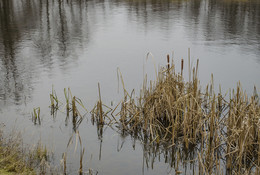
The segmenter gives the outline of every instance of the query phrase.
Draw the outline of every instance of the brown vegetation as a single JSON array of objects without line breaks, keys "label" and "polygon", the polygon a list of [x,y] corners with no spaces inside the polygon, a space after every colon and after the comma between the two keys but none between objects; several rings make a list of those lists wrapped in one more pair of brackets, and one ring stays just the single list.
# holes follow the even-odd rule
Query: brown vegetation
[{"label": "brown vegetation", "polygon": [[[115,121],[123,134],[128,133],[135,137],[140,139],[145,145],[152,145],[156,147],[162,145],[175,150],[181,146],[183,152],[190,153],[195,151],[195,158],[199,167],[198,170],[199,174],[221,174],[225,173],[232,174],[249,174],[254,173],[259,174],[260,158],[260,110],[259,99],[256,88],[253,95],[249,97],[243,91],[240,84],[237,85],[237,89],[230,92],[229,98],[221,93],[221,87],[218,94],[214,93],[213,74],[211,82],[203,93],[201,89],[198,78],[198,60],[196,67],[190,70],[189,81],[185,82],[183,76],[183,59],[180,73],[175,73],[175,64],[170,64],[168,59],[168,65],[159,71],[154,82],[151,82],[147,87],[147,80],[144,80],[144,85],[137,100],[133,95],[134,90],[130,95],[124,88],[124,98],[116,107],[111,114],[112,118],[104,112],[102,116],[109,119],[106,124],[111,124],[111,120]],[[175,161],[179,162],[183,161],[179,153]],[[96,117],[102,113],[101,109],[96,111]],[[115,110],[119,112],[114,115]],[[102,120],[101,124],[106,123]]]}]

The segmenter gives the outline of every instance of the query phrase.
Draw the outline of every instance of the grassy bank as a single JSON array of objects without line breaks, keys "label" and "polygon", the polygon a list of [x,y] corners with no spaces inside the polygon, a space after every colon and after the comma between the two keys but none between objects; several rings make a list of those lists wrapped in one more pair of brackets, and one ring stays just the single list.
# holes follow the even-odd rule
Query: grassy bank
[{"label": "grassy bank", "polygon": [[0,131],[0,174],[6,175],[19,174],[28,174],[32,175],[37,174],[45,174],[50,170],[47,170],[48,161],[49,157],[47,149],[44,147],[39,143],[33,148],[29,149],[24,147],[23,144],[20,133],[14,132],[13,132],[7,135],[4,135],[3,130],[3,126]]}]

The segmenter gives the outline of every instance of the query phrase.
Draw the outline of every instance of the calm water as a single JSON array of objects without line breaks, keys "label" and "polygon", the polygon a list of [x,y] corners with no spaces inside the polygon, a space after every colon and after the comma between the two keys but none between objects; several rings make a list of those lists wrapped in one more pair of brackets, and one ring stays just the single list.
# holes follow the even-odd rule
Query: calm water
[{"label": "calm water", "polygon": [[[216,87],[221,83],[224,93],[235,86],[240,79],[244,89],[250,94],[255,84],[259,91],[260,85],[260,0],[141,0],[137,1],[123,0],[33,0],[0,0],[0,122],[4,122],[7,128],[15,128],[23,133],[25,143],[34,144],[40,140],[55,152],[54,158],[58,166],[63,152],[68,152],[68,167],[71,174],[75,174],[79,167],[79,154],[73,152],[75,142],[68,151],[67,144],[69,139],[74,133],[72,124],[65,121],[66,116],[61,110],[56,117],[51,116],[49,107],[50,103],[49,96],[53,86],[61,100],[64,101],[63,89],[70,87],[74,96],[80,97],[89,110],[93,107],[98,98],[97,83],[101,84],[102,97],[105,103],[118,103],[121,98],[120,91],[118,94],[117,67],[121,69],[127,89],[140,89],[145,71],[150,79],[154,78],[154,67],[152,59],[145,60],[147,52],[152,52],[157,65],[165,65],[167,53],[173,55],[175,63],[179,65],[182,57],[187,63],[188,49],[191,48],[191,57],[194,64],[199,57],[200,61],[199,76],[201,80],[202,88],[209,82],[211,73],[213,73]],[[78,128],[86,152],[84,156],[84,167],[86,171],[89,167],[103,174],[174,174],[175,170],[171,166],[170,158],[163,148],[159,150],[150,152],[148,148],[139,141],[129,137],[121,135],[109,128],[104,128],[103,137],[99,136],[96,126],[91,125],[89,113]],[[34,107],[41,107],[42,124],[35,126],[31,121],[31,113]],[[191,172],[192,167],[187,167],[187,173]]]}]

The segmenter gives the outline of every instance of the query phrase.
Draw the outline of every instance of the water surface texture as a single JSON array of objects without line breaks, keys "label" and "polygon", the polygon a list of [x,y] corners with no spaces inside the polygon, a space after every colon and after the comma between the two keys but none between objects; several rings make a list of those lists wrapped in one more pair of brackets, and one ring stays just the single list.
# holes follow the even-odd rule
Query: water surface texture
[{"label": "water surface texture", "polygon": [[[66,115],[61,112],[54,118],[50,113],[50,101],[49,96],[53,86],[59,97],[64,101],[63,89],[69,87],[74,95],[82,99],[88,110],[92,108],[98,99],[97,83],[100,82],[103,101],[108,104],[118,103],[122,96],[118,92],[117,67],[121,69],[127,89],[141,89],[145,71],[151,79],[155,78],[154,67],[154,61],[150,59],[146,60],[146,53],[152,52],[156,65],[166,65],[166,55],[170,54],[177,66],[182,57],[185,61],[185,68],[187,72],[188,48],[191,48],[191,59],[194,66],[198,57],[200,61],[199,76],[203,89],[213,74],[216,90],[220,83],[224,92],[234,87],[240,81],[244,90],[251,94],[255,85],[260,90],[260,0],[88,0],[0,0],[0,119],[9,129],[16,128],[22,132],[26,143],[35,144],[39,139],[53,151],[58,165],[63,152],[70,151],[68,167],[71,174],[75,174],[79,167],[79,154],[67,149],[68,140],[74,133],[73,124],[65,121]],[[108,127],[101,135],[95,126],[91,126],[90,117],[87,113],[79,128],[79,132],[86,150],[84,157],[84,169],[92,168],[102,174],[174,174],[174,166],[163,149],[150,151],[141,141],[119,134]],[[31,111],[37,107],[41,107],[42,125],[35,125],[31,120]],[[188,175],[194,167],[186,167]]]}]

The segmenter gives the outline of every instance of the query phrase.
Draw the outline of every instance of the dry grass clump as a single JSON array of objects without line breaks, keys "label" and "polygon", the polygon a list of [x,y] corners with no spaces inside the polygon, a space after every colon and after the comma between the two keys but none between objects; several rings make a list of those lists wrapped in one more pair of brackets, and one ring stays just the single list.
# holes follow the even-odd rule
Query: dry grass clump
[{"label": "dry grass clump", "polygon": [[198,79],[194,76],[193,82],[187,83],[184,82],[182,76],[173,72],[173,66],[171,69],[166,71],[161,70],[159,73],[158,79],[155,84],[148,89],[144,89],[144,95],[141,100],[143,104],[142,113],[144,123],[143,124],[143,129],[151,133],[152,136],[158,140],[166,139],[167,138],[171,138],[173,144],[175,144],[176,138],[183,137],[187,149],[189,144],[195,144],[201,137],[201,129],[202,125],[198,125],[205,120],[203,113],[200,107],[202,103],[202,95],[198,87]]},{"label": "dry grass clump", "polygon": [[227,170],[235,173],[239,172],[246,173],[247,170],[253,170],[256,168],[255,172],[258,174],[260,173],[259,165],[260,167],[260,108],[259,99],[255,88],[253,96],[249,97],[242,90],[240,84],[237,87],[236,93],[235,90],[230,98],[228,114],[226,121],[226,125],[227,131],[226,135],[227,155],[226,153]]},{"label": "dry grass clump", "polygon": [[8,137],[8,139],[3,137],[3,133],[4,132],[0,131],[0,173],[3,174],[36,174],[36,173],[30,165],[28,165],[26,160],[24,156],[24,151],[21,147],[21,142],[20,137],[12,135],[13,136]]},{"label": "dry grass clump", "polygon": [[[99,99],[94,107],[90,112],[92,115],[92,122],[97,124],[97,132],[102,145],[103,126],[107,125],[112,128],[116,126],[123,137],[128,134],[142,142],[144,150],[144,157],[146,161],[147,167],[152,167],[157,156],[163,154],[165,161],[172,167],[174,166],[176,174],[181,174],[180,166],[186,166],[188,162],[195,165],[192,174],[260,174],[260,106],[259,99],[256,88],[254,94],[249,98],[238,83],[237,90],[229,94],[230,98],[227,100],[227,94],[222,95],[220,87],[217,95],[214,90],[213,75],[209,84],[202,92],[198,76],[198,60],[195,67],[191,68],[189,59],[189,81],[184,80],[183,74],[184,60],[181,61],[181,73],[175,73],[175,65],[170,63],[168,55],[167,60],[167,66],[160,69],[156,74],[156,80],[147,83],[147,78],[144,79],[143,87],[140,92],[140,96],[136,98],[134,89],[131,93],[127,93],[120,70],[118,68],[118,78],[120,74],[124,91],[124,96],[114,109],[107,106],[102,102],[100,86],[98,83],[98,89]],[[72,96],[68,88],[68,92],[64,90],[66,101],[67,117],[72,110],[73,124],[78,127],[82,120],[76,125],[78,114],[83,119],[78,110],[76,104],[79,104],[85,109],[81,101],[77,98]],[[81,149],[80,166],[79,174],[83,172],[82,159],[85,150]],[[52,104],[59,104],[53,101],[58,98],[52,94]],[[66,172],[66,155],[64,158],[64,172]],[[72,101],[70,104],[69,96]]]},{"label": "dry grass clump", "polygon": [[[63,103],[59,100],[57,95],[56,94],[55,89],[54,91],[52,87],[52,92],[50,95],[51,106],[50,104],[51,111],[51,115],[52,115],[54,119],[56,116],[58,111],[64,112],[65,110],[66,115],[65,126],[66,124],[67,126],[70,115],[72,116],[73,131],[74,129],[75,133],[83,120],[85,115],[87,112],[87,110],[80,99],[75,96],[73,96],[71,91],[70,88],[64,88],[65,103]],[[34,111],[35,115],[33,116],[37,116],[37,113],[35,112]],[[40,124],[40,118],[38,123]],[[81,113],[84,112],[84,114]],[[36,117],[35,117],[36,119],[38,118]],[[35,108],[38,109],[40,108]]]},{"label": "dry grass clump", "polygon": [[46,174],[50,173],[57,174],[56,171],[53,167],[49,166],[49,153],[46,148],[47,147],[43,147],[39,142],[36,147],[32,149],[25,149],[22,142],[21,135],[15,131],[10,134],[7,136],[3,136],[3,133],[1,128],[0,133],[0,173],[3,174]]},{"label": "dry grass clump", "polygon": [[[151,82],[149,87],[147,87],[145,81],[140,97],[135,101],[130,94],[125,93],[125,98],[121,104],[120,117],[120,122],[123,131],[127,131],[142,139],[144,143],[158,145],[169,145],[166,147],[180,147],[181,143],[183,151],[187,153],[199,149],[202,159],[200,165],[200,172],[207,172],[212,173],[214,169],[218,168],[220,158],[218,154],[219,148],[221,144],[221,112],[225,106],[221,95],[216,95],[213,91],[213,80],[204,94],[200,91],[198,76],[198,60],[196,67],[192,69],[191,77],[189,82],[185,82],[183,76],[183,61],[182,59],[181,73],[176,73],[174,64],[168,64],[167,68],[163,68],[159,71],[155,82]],[[179,155],[179,158],[175,159],[177,162],[181,162]]]},{"label": "dry grass clump", "polygon": [[[165,69],[163,68],[159,71],[156,82],[151,82],[149,87],[147,87],[145,82],[140,96],[138,100],[134,100],[131,95],[126,94],[124,100],[121,105],[120,118],[123,128],[134,132],[142,130],[143,134],[149,137],[152,142],[171,142],[172,145],[175,145],[177,140],[181,137],[184,144],[187,149],[201,141],[203,137],[204,131],[207,127],[207,121],[212,121],[212,128],[214,127],[215,119],[216,118],[215,114],[209,114],[203,109],[203,105],[209,105],[207,99],[209,95],[202,94],[199,86],[199,82],[197,76],[197,67],[193,69],[192,81],[186,83],[183,78],[182,73],[178,74],[176,72],[173,64]],[[211,111],[215,111],[214,107]]]},{"label": "dry grass clump", "polygon": [[[256,89],[252,97],[248,97],[239,84],[236,89],[230,97],[230,101],[227,101],[225,96],[221,95],[221,87],[218,94],[214,93],[213,74],[212,80],[204,92],[201,91],[198,78],[198,60],[196,67],[190,70],[189,81],[185,82],[183,76],[183,61],[182,59],[181,73],[176,73],[174,64],[170,65],[168,56],[168,64],[165,68],[161,68],[156,76],[156,80],[147,86],[147,81],[145,78],[143,88],[138,98],[134,99],[134,91],[130,94],[124,89],[124,97],[121,103],[121,107],[120,111],[116,116],[120,117],[118,123],[122,133],[129,133],[134,137],[142,141],[145,145],[156,146],[161,145],[168,148],[175,147],[180,148],[180,143],[183,151],[189,154],[195,154],[198,166],[198,174],[218,174],[229,173],[234,174],[254,173],[259,174],[260,172],[260,109],[259,100]],[[177,157],[176,162],[182,161]],[[197,153],[190,153],[197,149]],[[224,165],[227,170],[222,170]]]}]

